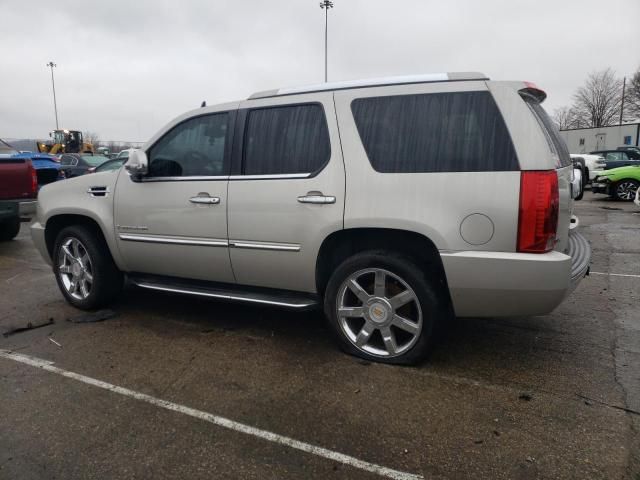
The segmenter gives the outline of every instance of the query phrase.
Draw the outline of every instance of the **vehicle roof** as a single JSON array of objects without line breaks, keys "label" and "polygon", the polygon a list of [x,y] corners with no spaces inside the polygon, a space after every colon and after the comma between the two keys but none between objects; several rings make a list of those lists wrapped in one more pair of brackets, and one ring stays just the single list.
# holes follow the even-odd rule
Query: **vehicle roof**
[{"label": "vehicle roof", "polygon": [[24,158],[44,160],[48,160],[55,161],[56,157],[53,155],[37,152],[23,152],[13,155],[13,158]]},{"label": "vehicle roof", "polygon": [[359,88],[373,87],[391,85],[443,82],[464,81],[485,81],[490,80],[485,74],[478,72],[450,72],[446,73],[437,73],[416,75],[396,76],[365,79],[333,82],[294,87],[290,87],[270,90],[254,93],[248,99],[268,98],[271,97],[325,91],[330,91]]}]

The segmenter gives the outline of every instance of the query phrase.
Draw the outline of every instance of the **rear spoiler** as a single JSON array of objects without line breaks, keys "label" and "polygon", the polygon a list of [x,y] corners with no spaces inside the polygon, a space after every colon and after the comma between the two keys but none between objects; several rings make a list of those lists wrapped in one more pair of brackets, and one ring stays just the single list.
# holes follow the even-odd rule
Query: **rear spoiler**
[{"label": "rear spoiler", "polygon": [[543,90],[538,87],[534,83],[524,81],[525,88],[518,91],[521,95],[525,94],[530,96],[536,99],[540,104],[546,99],[547,95]]}]

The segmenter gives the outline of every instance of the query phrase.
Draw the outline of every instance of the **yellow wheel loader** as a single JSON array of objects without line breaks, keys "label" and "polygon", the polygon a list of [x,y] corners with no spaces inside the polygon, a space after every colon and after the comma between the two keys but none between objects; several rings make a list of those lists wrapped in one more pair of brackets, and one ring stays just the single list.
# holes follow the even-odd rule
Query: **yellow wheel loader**
[{"label": "yellow wheel loader", "polygon": [[83,140],[83,136],[82,132],[73,130],[59,129],[49,133],[52,140],[46,143],[42,142],[38,142],[38,150],[42,153],[48,153],[54,155],[64,153],[95,153],[93,145],[90,143],[85,143]]}]

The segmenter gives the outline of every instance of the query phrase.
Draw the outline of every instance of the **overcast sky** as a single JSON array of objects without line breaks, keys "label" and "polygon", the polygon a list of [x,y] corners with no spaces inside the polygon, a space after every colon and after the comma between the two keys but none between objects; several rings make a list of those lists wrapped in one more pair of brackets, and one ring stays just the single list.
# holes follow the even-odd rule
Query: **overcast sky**
[{"label": "overcast sky", "polygon": [[[89,2],[66,0],[0,0],[0,138],[44,138],[55,125],[50,75],[46,62],[56,61],[55,77],[60,127],[97,132],[102,140],[144,141],[170,119],[207,101],[211,104],[245,98],[255,91],[323,81],[324,15],[317,0],[181,0],[106,0]],[[480,71],[498,80],[530,80],[548,92],[547,111],[570,102],[571,94],[589,72],[611,66],[620,76],[632,74],[640,65],[640,0],[542,0],[530,1],[498,0],[334,0],[335,8],[329,12],[329,80],[452,71]]]}]

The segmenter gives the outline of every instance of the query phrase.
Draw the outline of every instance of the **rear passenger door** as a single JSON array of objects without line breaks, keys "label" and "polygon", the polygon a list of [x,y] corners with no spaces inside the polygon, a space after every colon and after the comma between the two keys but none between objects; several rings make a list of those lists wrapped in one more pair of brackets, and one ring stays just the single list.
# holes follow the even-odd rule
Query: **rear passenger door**
[{"label": "rear passenger door", "polygon": [[344,193],[345,189],[344,168],[334,110],[333,93],[324,93],[310,95],[301,95],[252,100],[242,103],[238,118],[238,133],[234,147],[234,171],[230,177],[228,191],[228,209],[229,241],[231,261],[237,283],[309,292],[315,292],[315,271],[317,254],[322,242],[330,233],[343,228]]}]

